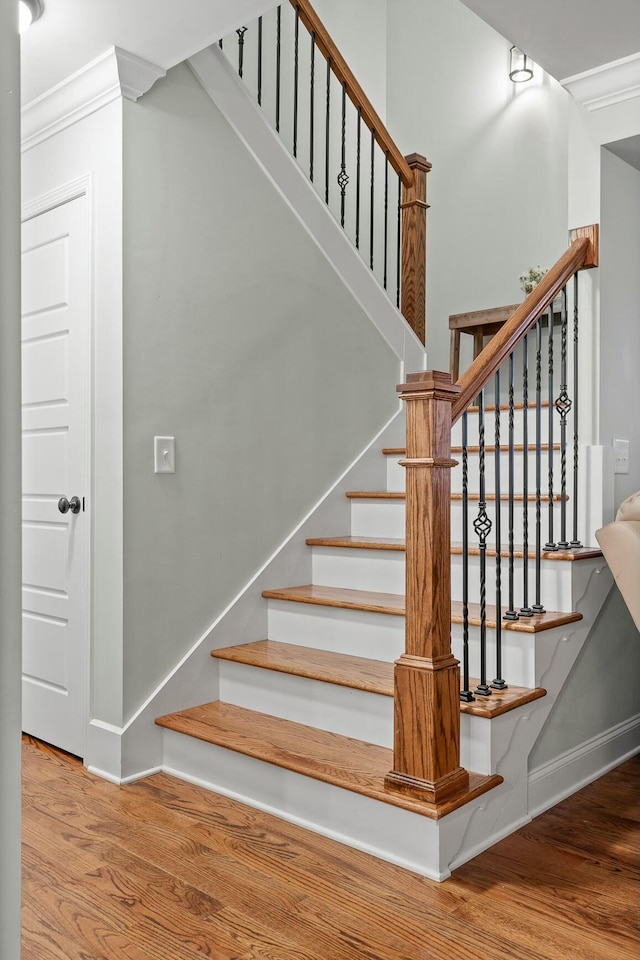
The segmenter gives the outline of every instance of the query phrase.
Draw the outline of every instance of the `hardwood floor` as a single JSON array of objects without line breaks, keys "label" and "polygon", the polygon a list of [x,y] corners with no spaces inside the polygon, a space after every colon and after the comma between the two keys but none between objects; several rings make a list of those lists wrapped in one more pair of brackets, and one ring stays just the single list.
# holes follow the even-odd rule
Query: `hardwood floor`
[{"label": "hardwood floor", "polygon": [[638,960],[638,843],[640,756],[632,759],[455,872],[445,884],[436,884],[240,804],[161,774],[121,788],[90,775],[76,759],[25,737],[23,825],[23,960],[190,960],[197,957],[236,960]]}]

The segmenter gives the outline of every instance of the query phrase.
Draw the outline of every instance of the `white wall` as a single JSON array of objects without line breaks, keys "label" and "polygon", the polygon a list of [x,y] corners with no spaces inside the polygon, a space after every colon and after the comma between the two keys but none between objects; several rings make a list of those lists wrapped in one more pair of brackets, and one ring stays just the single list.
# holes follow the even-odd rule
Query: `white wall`
[{"label": "white wall", "polygon": [[448,314],[518,302],[522,297],[517,277],[531,265],[551,266],[567,246],[567,93],[537,67],[535,80],[517,86],[508,79],[508,42],[456,0],[395,0],[388,4],[388,126],[403,152],[421,151],[434,165],[428,179],[428,272],[427,347],[430,368],[449,369]]},{"label": "white wall", "polygon": [[122,101],[118,99],[23,153],[23,203],[39,209],[56,202],[55,194],[67,185],[81,178],[89,179],[91,258],[93,381],[92,412],[93,436],[93,490],[86,492],[93,539],[92,618],[93,626],[91,716],[116,725],[122,724],[122,341]]},{"label": "white wall", "polygon": [[0,954],[4,960],[18,960],[20,953],[20,859],[21,675],[21,567],[20,388],[20,178],[19,145],[20,113],[19,44],[17,34],[17,6],[9,0],[0,0],[0,182],[0,326],[2,337],[0,356],[0,435],[2,446],[0,461],[0,837]]},{"label": "white wall", "polygon": [[[185,66],[177,67],[137,104],[124,103],[125,317],[124,353],[125,587],[125,715],[133,712],[395,410],[399,363],[302,227]],[[154,476],[152,442],[154,434],[176,436],[177,470],[175,476]]]},{"label": "white wall", "polygon": [[630,440],[629,475],[615,475],[614,498],[616,507],[628,496],[640,489],[640,419],[637,414],[640,406],[640,172],[603,147],[601,173],[601,264],[600,303],[601,443],[610,446],[614,437]]}]

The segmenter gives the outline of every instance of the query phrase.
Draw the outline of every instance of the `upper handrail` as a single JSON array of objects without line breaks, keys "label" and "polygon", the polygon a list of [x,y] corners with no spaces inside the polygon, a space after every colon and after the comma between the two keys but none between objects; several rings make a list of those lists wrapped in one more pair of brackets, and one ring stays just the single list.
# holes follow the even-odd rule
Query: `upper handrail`
[{"label": "upper handrail", "polygon": [[515,311],[509,319],[458,380],[457,385],[462,389],[452,406],[452,425],[459,419],[521,341],[536,321],[562,290],[568,281],[583,265],[589,254],[592,243],[588,237],[582,236],[575,240],[568,249]]},{"label": "upper handrail", "polygon": [[412,187],[414,180],[413,172],[340,52],[338,48],[314,9],[308,0],[290,0],[291,5],[297,10],[301,21],[314,38],[318,47],[329,63],[331,70],[340,83],[344,85],[347,95],[356,109],[360,110],[362,118],[383,151],[387,155],[391,166],[401,178],[405,187]]}]

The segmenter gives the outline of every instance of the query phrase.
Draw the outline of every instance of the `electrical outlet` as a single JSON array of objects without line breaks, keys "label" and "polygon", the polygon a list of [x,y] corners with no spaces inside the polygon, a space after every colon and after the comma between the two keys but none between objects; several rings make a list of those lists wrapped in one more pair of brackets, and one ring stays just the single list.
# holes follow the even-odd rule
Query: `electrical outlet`
[{"label": "electrical outlet", "polygon": [[157,474],[175,474],[175,437],[160,437],[156,436],[154,439],[154,472]]},{"label": "electrical outlet", "polygon": [[613,439],[614,459],[615,461],[614,474],[629,474],[629,441],[624,439]]}]

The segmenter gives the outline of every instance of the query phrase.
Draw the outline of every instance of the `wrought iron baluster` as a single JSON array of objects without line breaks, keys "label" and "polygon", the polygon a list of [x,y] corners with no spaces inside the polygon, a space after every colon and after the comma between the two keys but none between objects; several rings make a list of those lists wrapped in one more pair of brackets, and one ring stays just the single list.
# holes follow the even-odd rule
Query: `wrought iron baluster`
[{"label": "wrought iron baluster", "polygon": [[221,37],[218,42],[218,45],[221,50],[223,50],[223,40]]},{"label": "wrought iron baluster", "polygon": [[578,379],[578,322],[579,318],[578,301],[578,275],[577,272],[574,276],[574,314],[573,359],[573,392],[574,396],[573,419],[573,536],[570,546],[577,549],[583,545],[578,538],[578,458],[579,454],[578,439],[578,404],[579,400]]},{"label": "wrought iron baluster", "polygon": [[342,116],[341,139],[341,168],[337,180],[341,193],[341,225],[344,229],[345,219],[345,206],[346,188],[349,181],[349,177],[346,171],[346,83],[342,84]]},{"label": "wrought iron baluster", "polygon": [[[542,444],[541,440],[542,420],[542,320],[540,316],[536,323],[536,432],[535,457],[536,465],[535,469],[536,479],[536,537],[535,560],[535,601],[532,607],[534,614],[544,613],[544,608],[541,602],[541,561],[542,543],[541,520],[541,472],[542,468],[541,457]],[[550,307],[549,322],[552,323],[552,310]]]},{"label": "wrought iron baluster", "polygon": [[528,602],[529,586],[528,548],[529,544],[529,512],[528,489],[528,399],[529,394],[528,383],[528,337],[526,333],[523,340],[523,603],[519,612],[521,617],[528,617],[533,616],[533,611]]},{"label": "wrought iron baluster", "polygon": [[326,109],[325,132],[325,202],[329,204],[329,186],[330,164],[330,99],[331,91],[330,87],[331,75],[331,56],[327,60],[326,87]]},{"label": "wrought iron baluster", "polygon": [[280,104],[281,82],[281,5],[278,5],[276,15],[276,131],[280,132]]},{"label": "wrought iron baluster", "polygon": [[397,213],[397,228],[396,251],[396,306],[400,308],[401,282],[401,218],[402,186],[402,178],[398,174],[398,190]]},{"label": "wrought iron baluster", "polygon": [[464,702],[470,702],[476,700],[470,689],[469,666],[469,625],[468,602],[468,577],[469,557],[468,526],[468,415],[465,411],[462,417],[462,596],[463,618],[463,664],[462,687],[459,698]]},{"label": "wrought iron baluster", "polygon": [[361,187],[361,126],[362,116],[361,107],[358,107],[357,116],[357,131],[356,154],[356,217],[355,240],[356,248],[360,249],[360,209]]},{"label": "wrought iron baluster", "polygon": [[478,515],[474,521],[474,529],[479,541],[480,581],[480,681],[475,692],[483,696],[488,696],[492,693],[487,683],[486,669],[486,541],[492,527],[491,521],[486,510],[485,446],[484,400],[485,394],[483,388],[478,398],[479,438],[479,498]]},{"label": "wrought iron baluster", "polygon": [[508,563],[508,608],[504,615],[504,619],[515,620],[520,617],[515,609],[514,592],[514,522],[515,518],[514,501],[514,463],[515,455],[514,432],[515,407],[514,400],[514,352],[509,355],[509,389],[508,414],[509,420],[508,439],[509,443],[508,464],[508,548],[509,552]]},{"label": "wrought iron baluster", "polygon": [[557,545],[561,549],[569,549],[566,530],[566,505],[567,495],[566,472],[567,446],[567,415],[571,409],[572,403],[567,390],[567,339],[568,327],[567,304],[567,291],[565,286],[562,292],[561,323],[561,357],[560,392],[554,403],[555,408],[560,416],[560,446],[561,468],[560,538]]},{"label": "wrought iron baluster", "polygon": [[388,179],[389,167],[388,150],[385,153],[385,170],[384,193],[384,234],[383,257],[383,286],[385,290],[387,289],[388,273],[387,275],[388,247]]},{"label": "wrought iron baluster", "polygon": [[294,42],[294,83],[293,106],[293,156],[297,159],[298,121],[298,92],[299,70],[299,8],[296,4],[295,11]]},{"label": "wrought iron baluster", "polygon": [[244,36],[247,31],[247,27],[244,26],[237,29],[236,33],[238,37],[238,74],[241,79],[243,76],[244,52]]},{"label": "wrought iron baluster", "polygon": [[549,499],[548,510],[549,523],[548,540],[544,547],[545,551],[556,551],[558,547],[554,539],[554,501],[553,484],[554,478],[553,457],[554,445],[553,441],[554,389],[554,309],[553,301],[550,305],[548,337],[548,465],[548,495]]},{"label": "wrought iron baluster", "polygon": [[263,19],[261,15],[258,19],[258,55],[257,70],[258,76],[257,81],[258,85],[257,92],[258,105],[262,105],[262,61],[263,47],[262,49],[263,41]]},{"label": "wrought iron baluster", "polygon": [[506,689],[507,685],[502,676],[502,629],[501,622],[502,592],[501,569],[501,447],[500,424],[500,371],[498,370],[495,376],[495,458],[494,462],[495,472],[495,540],[496,562],[496,629],[495,633],[496,645],[496,677],[491,684],[492,689]]},{"label": "wrought iron baluster", "polygon": [[374,186],[375,168],[375,136],[373,130],[371,132],[371,175],[370,198],[370,267],[373,271],[374,263],[374,202],[375,190]]},{"label": "wrought iron baluster", "polygon": [[309,171],[310,181],[313,182],[314,176],[314,146],[315,88],[315,58],[316,36],[314,31],[311,35],[310,62],[310,110],[309,133],[309,141],[310,145],[309,150]]}]

